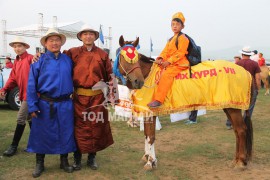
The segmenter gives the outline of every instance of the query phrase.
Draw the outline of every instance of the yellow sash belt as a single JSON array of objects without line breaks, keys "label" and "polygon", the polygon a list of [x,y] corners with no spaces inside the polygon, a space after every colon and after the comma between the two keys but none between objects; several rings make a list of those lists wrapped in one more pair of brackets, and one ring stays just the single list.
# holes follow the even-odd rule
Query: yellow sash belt
[{"label": "yellow sash belt", "polygon": [[96,90],[81,88],[76,88],[75,90],[76,94],[86,96],[94,96],[102,93],[102,91],[100,90]]}]

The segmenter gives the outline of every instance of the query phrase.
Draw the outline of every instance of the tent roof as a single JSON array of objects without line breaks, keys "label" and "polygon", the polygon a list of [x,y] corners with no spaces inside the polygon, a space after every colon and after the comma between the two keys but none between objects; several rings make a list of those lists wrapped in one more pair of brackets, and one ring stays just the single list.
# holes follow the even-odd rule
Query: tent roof
[{"label": "tent roof", "polygon": [[[22,27],[16,28],[6,31],[6,34],[13,35],[31,37],[35,37],[40,38],[41,36],[42,35],[46,33],[49,28],[53,27],[53,24],[51,23],[46,23],[48,24],[43,24],[42,31],[39,27],[39,24],[34,24]],[[71,22],[59,23],[57,24],[57,28],[59,32],[65,34],[66,37],[69,38],[77,38],[77,34],[80,30],[81,26],[85,23],[81,21],[77,21],[75,22]]]}]

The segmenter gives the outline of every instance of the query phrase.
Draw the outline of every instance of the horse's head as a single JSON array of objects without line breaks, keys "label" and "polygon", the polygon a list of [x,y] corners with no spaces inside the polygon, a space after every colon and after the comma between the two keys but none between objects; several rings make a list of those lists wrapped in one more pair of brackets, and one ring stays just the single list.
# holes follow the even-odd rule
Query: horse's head
[{"label": "horse's head", "polygon": [[118,52],[117,53],[117,58],[115,62],[114,63],[114,71],[115,75],[121,78],[123,84],[125,84],[125,82],[129,89],[141,89],[144,84],[144,79],[139,62],[140,56],[137,50],[136,51],[136,47],[139,43],[139,38],[138,38],[134,41],[125,41],[122,35],[119,40],[119,43],[120,47]]}]

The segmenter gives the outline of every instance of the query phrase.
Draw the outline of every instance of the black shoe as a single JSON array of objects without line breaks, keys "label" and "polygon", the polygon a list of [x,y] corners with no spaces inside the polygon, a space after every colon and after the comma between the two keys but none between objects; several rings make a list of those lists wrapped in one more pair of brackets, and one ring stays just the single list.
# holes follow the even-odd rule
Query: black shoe
[{"label": "black shoe", "polygon": [[3,157],[4,156],[10,157],[16,154],[17,150],[17,146],[13,145],[9,145],[11,146],[3,153]]},{"label": "black shoe", "polygon": [[79,152],[74,152],[74,161],[73,168],[75,171],[80,170],[81,170],[81,166],[82,168],[81,163],[82,154]]},{"label": "black shoe", "polygon": [[96,162],[95,155],[91,154],[88,155],[87,165],[93,170],[97,170],[98,168],[98,166]]},{"label": "black shoe", "polygon": [[45,170],[44,165],[44,160],[45,154],[36,154],[36,166],[34,172],[32,174],[33,178],[37,178],[37,177],[41,176],[42,172]]},{"label": "black shoe", "polygon": [[73,167],[69,165],[68,159],[68,155],[66,154],[61,154],[60,159],[61,164],[60,162],[60,168],[64,170],[64,171],[68,173],[72,173],[74,171]]}]

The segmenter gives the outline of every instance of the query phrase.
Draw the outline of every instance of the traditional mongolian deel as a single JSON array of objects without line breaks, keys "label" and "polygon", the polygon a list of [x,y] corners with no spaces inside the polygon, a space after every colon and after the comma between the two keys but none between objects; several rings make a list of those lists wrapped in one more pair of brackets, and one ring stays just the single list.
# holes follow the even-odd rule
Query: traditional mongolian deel
[{"label": "traditional mongolian deel", "polygon": [[[60,53],[57,58],[53,53],[48,51],[40,57],[39,61],[31,65],[31,70],[29,76],[28,88],[27,95],[29,111],[30,113],[40,111],[40,113],[37,113],[37,118],[32,118],[32,128],[30,134],[27,151],[42,154],[66,154],[76,150],[76,146],[74,138],[74,109],[71,97],[70,96],[73,92],[72,70],[73,66],[72,61],[67,55]],[[39,98],[37,93],[41,96]]]},{"label": "traditional mongolian deel", "polygon": [[99,82],[109,82],[111,79],[112,69],[111,62],[109,58],[107,53],[102,50],[94,45],[89,52],[85,46],[83,46],[72,48],[68,51],[67,50],[67,55],[71,57],[73,61],[74,65],[73,72],[74,72],[73,79],[75,91],[74,97],[75,119],[75,136],[78,147],[81,153],[92,153],[100,151],[106,148],[114,143],[110,126],[109,119],[108,109],[104,106],[105,98],[101,90],[92,90],[93,86],[94,86]]},{"label": "traditional mongolian deel", "polygon": [[[158,108],[148,109],[147,104],[153,99],[153,95],[157,90],[157,83],[159,83],[160,76],[162,76],[162,72],[158,65],[154,64],[149,75],[145,81],[145,85],[142,89],[136,90],[132,97],[133,101],[133,110],[135,115],[140,116],[152,116],[163,115],[178,112],[184,112],[196,109],[205,109],[209,110],[229,108],[241,109],[245,110],[249,108],[250,98],[250,92],[252,80],[250,73],[240,66],[223,60],[217,60],[213,62],[206,61],[192,67],[192,78],[190,78],[189,70],[179,72],[179,74],[175,76],[173,85],[166,97],[163,105]],[[153,114],[148,114],[150,112]]]}]

